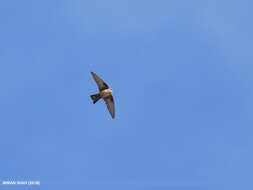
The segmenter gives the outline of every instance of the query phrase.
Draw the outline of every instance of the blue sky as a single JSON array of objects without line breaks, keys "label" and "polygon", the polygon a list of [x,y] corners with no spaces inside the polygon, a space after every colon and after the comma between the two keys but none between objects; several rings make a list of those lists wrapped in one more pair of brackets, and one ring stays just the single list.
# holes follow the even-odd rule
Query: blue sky
[{"label": "blue sky", "polygon": [[[163,0],[152,1],[146,0],[129,1],[103,0],[86,1],[48,0],[38,1],[0,1],[0,20],[1,24],[0,37],[0,147],[1,151],[0,164],[0,181],[5,180],[40,180],[41,186],[16,186],[0,185],[0,189],[50,189],[129,190],[163,190],[172,189],[183,190],[210,189],[223,190],[252,189],[253,163],[252,145],[253,121],[252,117],[253,107],[253,48],[252,1],[220,0],[167,1]],[[116,118],[112,120],[103,101],[93,105],[89,95],[97,92],[97,87],[90,74],[93,70],[113,88],[116,107]]]}]

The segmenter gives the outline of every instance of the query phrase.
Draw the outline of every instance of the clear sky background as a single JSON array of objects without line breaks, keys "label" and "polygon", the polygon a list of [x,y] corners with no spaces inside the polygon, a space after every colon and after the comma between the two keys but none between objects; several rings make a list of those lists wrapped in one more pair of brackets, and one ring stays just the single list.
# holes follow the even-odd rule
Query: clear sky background
[{"label": "clear sky background", "polygon": [[[224,190],[253,189],[253,137],[253,36],[253,0],[247,0],[158,0],[154,1],[146,0],[119,1],[115,0],[21,0],[1,0],[0,6],[0,181],[5,180],[39,180],[42,184],[36,187],[0,185],[0,189],[28,189],[67,190],[72,189],[103,190],[198,190]],[[102,100],[93,105],[89,95],[97,92],[97,87],[90,73],[95,72],[113,88],[116,107],[116,118],[112,120]]]}]

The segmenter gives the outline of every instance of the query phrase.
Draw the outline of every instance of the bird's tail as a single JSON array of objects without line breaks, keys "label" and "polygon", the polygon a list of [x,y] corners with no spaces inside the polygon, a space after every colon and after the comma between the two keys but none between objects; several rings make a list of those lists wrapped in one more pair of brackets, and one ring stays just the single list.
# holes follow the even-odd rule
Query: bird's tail
[{"label": "bird's tail", "polygon": [[101,98],[99,92],[98,94],[94,94],[90,96],[93,101],[93,105],[94,104]]}]

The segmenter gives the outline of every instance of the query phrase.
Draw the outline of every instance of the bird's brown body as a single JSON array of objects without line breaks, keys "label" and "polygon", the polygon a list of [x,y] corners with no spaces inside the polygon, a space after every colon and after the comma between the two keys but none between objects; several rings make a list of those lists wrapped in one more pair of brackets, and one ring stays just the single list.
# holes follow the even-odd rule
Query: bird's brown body
[{"label": "bird's brown body", "polygon": [[111,95],[113,90],[111,89],[106,89],[100,92],[100,96],[101,98],[105,98]]}]

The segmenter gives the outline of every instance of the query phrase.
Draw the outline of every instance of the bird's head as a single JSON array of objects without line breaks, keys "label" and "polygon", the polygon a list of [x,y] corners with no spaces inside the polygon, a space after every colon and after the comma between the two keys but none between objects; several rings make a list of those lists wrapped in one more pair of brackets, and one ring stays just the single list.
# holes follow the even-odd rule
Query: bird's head
[{"label": "bird's head", "polygon": [[112,92],[113,92],[113,89],[111,88],[108,89]]}]

